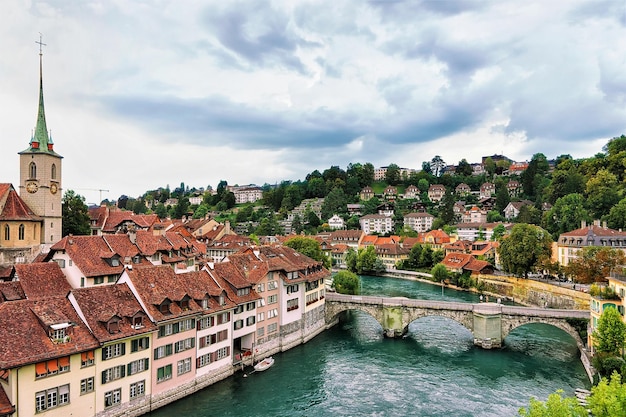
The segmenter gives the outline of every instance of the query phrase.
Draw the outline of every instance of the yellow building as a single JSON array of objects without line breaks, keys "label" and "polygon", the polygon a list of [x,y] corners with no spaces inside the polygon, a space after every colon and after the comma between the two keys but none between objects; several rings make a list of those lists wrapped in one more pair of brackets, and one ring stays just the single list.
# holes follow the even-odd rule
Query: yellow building
[{"label": "yellow building", "polygon": [[590,310],[590,325],[588,333],[588,344],[593,354],[593,342],[592,333],[597,327],[601,314],[608,308],[616,308],[621,315],[624,322],[626,322],[625,316],[626,306],[626,277],[621,277],[613,276],[608,278],[608,287],[612,289],[615,295],[615,297],[608,298],[600,295],[591,297]]}]

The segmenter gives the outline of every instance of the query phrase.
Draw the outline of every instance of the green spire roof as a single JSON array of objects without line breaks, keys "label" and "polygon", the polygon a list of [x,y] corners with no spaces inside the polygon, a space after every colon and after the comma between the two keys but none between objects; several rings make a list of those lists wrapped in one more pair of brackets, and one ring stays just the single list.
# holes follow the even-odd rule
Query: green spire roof
[{"label": "green spire roof", "polygon": [[38,113],[34,135],[31,139],[29,148],[28,148],[18,154],[35,153],[45,153],[61,157],[53,149],[53,143],[52,139],[49,135],[46,123],[44,106],[43,89],[42,64],[42,54],[40,50],[40,81]]}]

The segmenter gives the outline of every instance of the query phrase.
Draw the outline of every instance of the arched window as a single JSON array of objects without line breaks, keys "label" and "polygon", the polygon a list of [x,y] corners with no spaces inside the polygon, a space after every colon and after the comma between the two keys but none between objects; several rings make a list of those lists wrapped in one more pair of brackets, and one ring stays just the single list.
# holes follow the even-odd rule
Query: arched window
[{"label": "arched window", "polygon": [[4,230],[4,239],[8,241],[9,239],[10,241],[10,229],[8,224],[6,224]]},{"label": "arched window", "polygon": [[52,164],[51,169],[51,179],[56,179],[56,165],[54,164]]},{"label": "arched window", "polygon": [[25,228],[24,224],[20,224],[18,230],[18,240],[24,240]]},{"label": "arched window", "polygon": [[29,166],[29,176],[32,180],[33,179],[37,178],[37,171],[36,164],[33,162],[31,162]]}]

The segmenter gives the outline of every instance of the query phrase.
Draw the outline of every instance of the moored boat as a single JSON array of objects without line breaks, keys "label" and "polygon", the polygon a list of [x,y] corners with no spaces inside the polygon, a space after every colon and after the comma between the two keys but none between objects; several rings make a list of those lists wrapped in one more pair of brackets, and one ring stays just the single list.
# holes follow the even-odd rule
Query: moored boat
[{"label": "moored boat", "polygon": [[254,370],[258,372],[263,371],[271,367],[274,363],[274,358],[272,357],[268,357],[254,365]]}]

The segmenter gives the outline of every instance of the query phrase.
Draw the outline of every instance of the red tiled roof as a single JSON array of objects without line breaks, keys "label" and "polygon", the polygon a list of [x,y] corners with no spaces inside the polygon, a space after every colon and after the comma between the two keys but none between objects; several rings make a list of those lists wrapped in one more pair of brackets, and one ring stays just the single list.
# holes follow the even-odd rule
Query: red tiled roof
[{"label": "red tiled roof", "polygon": [[[141,306],[130,290],[127,284],[116,284],[103,286],[73,289],[72,293],[90,328],[97,339],[101,343],[133,336],[155,330],[156,326],[146,316],[143,320],[143,327],[136,329],[132,327],[132,317],[138,314],[145,314]],[[116,315],[121,319],[119,323],[119,332],[110,333],[107,328],[107,321]]]},{"label": "red tiled roof", "polygon": [[17,221],[22,220],[33,221],[37,221],[41,220],[20,197],[11,184],[3,183],[0,186],[0,220],[9,221]]},{"label": "red tiled roof", "polygon": [[19,281],[12,281],[8,282],[0,282],[0,294],[1,296],[0,301],[14,301],[24,299],[26,299],[26,296]]},{"label": "red tiled roof", "polygon": [[0,386],[0,415],[11,415],[15,412],[15,408],[11,403],[7,395],[2,386]]},{"label": "red tiled roof", "polygon": [[[186,274],[176,274],[172,268],[168,265],[161,265],[159,266],[149,266],[133,268],[132,270],[127,269],[125,272],[142,300],[147,309],[147,313],[151,316],[158,322],[178,317],[183,317],[203,310],[194,300],[189,302],[189,310],[183,311],[177,303],[181,301],[187,295],[191,297],[189,283]],[[172,301],[169,314],[162,314],[159,307],[166,299]]]},{"label": "red tiled roof", "polygon": [[124,268],[121,262],[119,266],[112,266],[104,260],[115,254],[108,245],[103,236],[66,236],[51,247],[51,251],[65,251],[75,264],[86,277],[90,277],[108,275],[120,275]]},{"label": "red tiled roof", "polygon": [[[22,300],[0,304],[0,360],[0,369],[9,369],[50,359],[69,355],[96,348],[98,344],[66,298],[54,297],[43,300]],[[69,341],[64,343],[54,343],[49,336],[48,329],[49,324],[59,324],[68,322],[70,325],[67,330]]]},{"label": "red tiled roof", "polygon": [[65,297],[70,292],[71,288],[60,267],[56,262],[48,262],[46,263],[20,264],[15,264],[16,273],[22,288],[27,298],[31,300],[53,297]]}]

